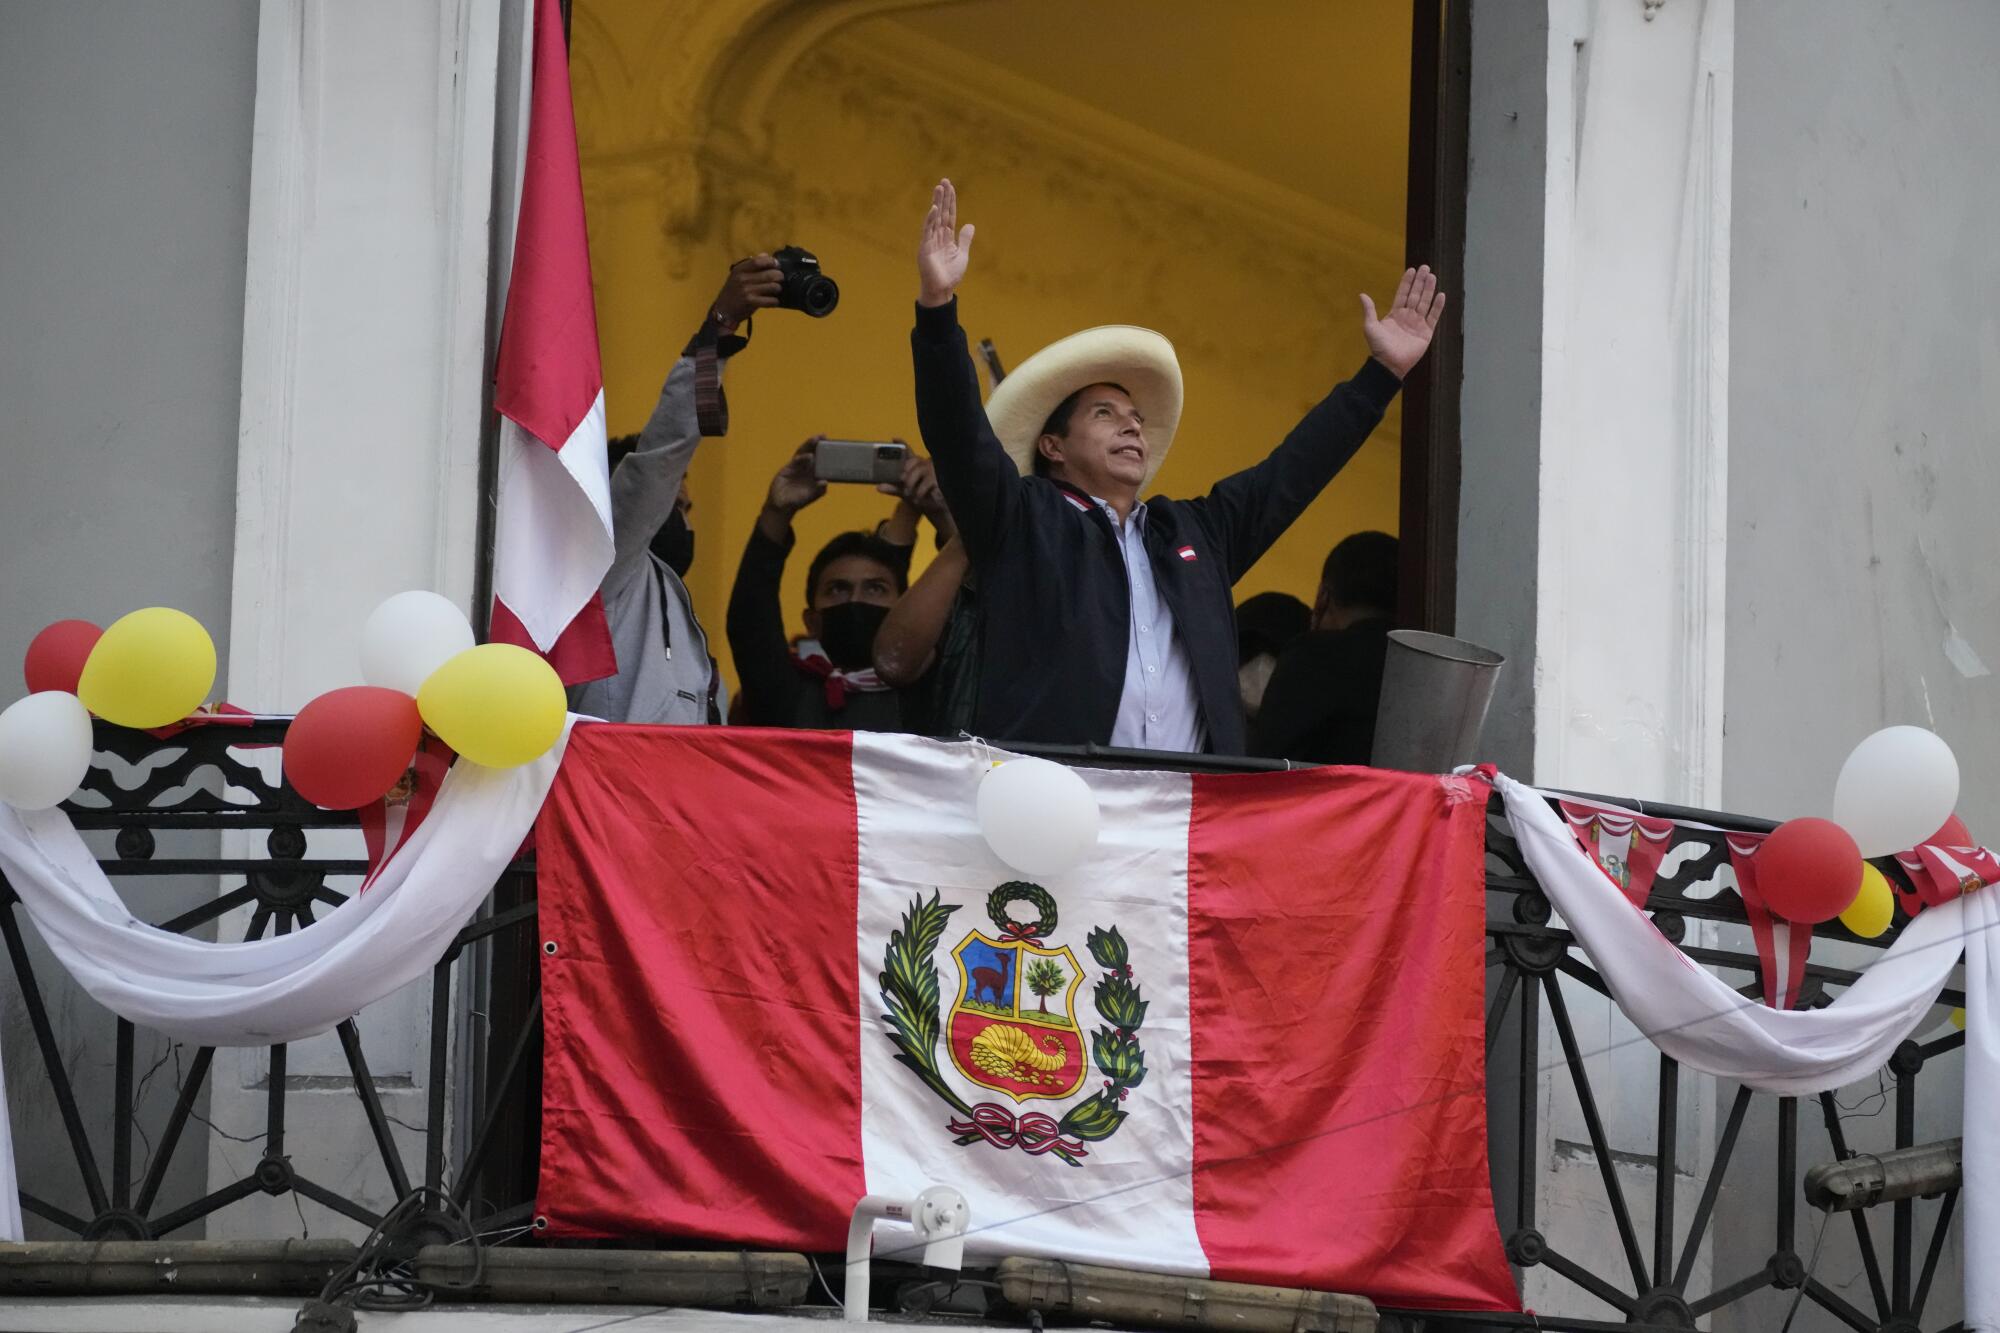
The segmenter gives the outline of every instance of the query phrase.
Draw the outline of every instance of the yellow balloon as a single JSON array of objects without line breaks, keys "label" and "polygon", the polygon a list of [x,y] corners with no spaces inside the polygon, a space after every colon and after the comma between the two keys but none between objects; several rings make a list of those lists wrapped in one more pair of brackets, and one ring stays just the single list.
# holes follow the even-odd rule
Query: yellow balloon
[{"label": "yellow balloon", "polygon": [[1950,1020],[1957,1029],[1964,1030],[1966,1026],[1966,1010],[1962,1007],[1958,1007],[1951,1011]]},{"label": "yellow balloon", "polygon": [[565,691],[555,670],[537,654],[511,644],[484,644],[457,653],[425,679],[416,698],[423,721],[453,749],[475,764],[496,768],[512,767],[533,760],[547,751],[560,736],[567,710]]},{"label": "yellow balloon", "polygon": [[1893,921],[1894,899],[1889,882],[1874,865],[1864,863],[1861,888],[1853,903],[1839,915],[1839,919],[1851,932],[1862,938],[1875,938],[1885,932]]},{"label": "yellow balloon", "polygon": [[213,641],[199,622],[182,612],[161,606],[130,612],[108,627],[88,655],[76,692],[89,711],[115,724],[133,728],[155,728],[179,721],[196,711],[206,700],[215,681],[217,658]]}]

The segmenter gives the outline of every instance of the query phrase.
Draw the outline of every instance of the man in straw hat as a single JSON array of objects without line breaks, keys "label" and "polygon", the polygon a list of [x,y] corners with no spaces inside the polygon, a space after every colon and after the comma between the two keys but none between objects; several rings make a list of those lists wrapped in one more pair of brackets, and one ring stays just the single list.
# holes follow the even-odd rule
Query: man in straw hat
[{"label": "man in straw hat", "polygon": [[974,731],[994,739],[1241,754],[1246,746],[1231,589],[1360,448],[1431,339],[1446,301],[1428,267],[1405,271],[1386,316],[1362,294],[1363,332],[1372,357],[1305,416],[1268,457],[1192,500],[1138,499],[1165,459],[1182,411],[1182,381],[1172,344],[1152,330],[1116,325],[1083,330],[1042,349],[1006,376],[982,409],[977,375],[957,318],[955,292],[966,271],[975,228],[958,226],[955,189],[947,179],[935,188],[918,249],[920,291],[912,340],[919,425],[980,588],[981,646]]}]

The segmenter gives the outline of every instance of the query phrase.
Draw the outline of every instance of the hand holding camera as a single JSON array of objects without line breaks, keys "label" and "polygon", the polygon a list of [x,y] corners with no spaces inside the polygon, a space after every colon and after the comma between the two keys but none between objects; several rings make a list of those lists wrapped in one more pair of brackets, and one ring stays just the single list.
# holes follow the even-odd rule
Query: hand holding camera
[{"label": "hand holding camera", "polygon": [[821,270],[817,257],[799,247],[787,246],[774,253],[761,253],[735,263],[711,306],[710,319],[722,333],[731,333],[759,309],[773,308],[796,309],[818,319],[827,316],[836,306],[840,297],[837,284]]},{"label": "hand holding camera", "polygon": [[759,254],[733,264],[711,307],[710,319],[722,333],[731,333],[757,310],[778,306],[782,286],[782,273],[777,261],[771,254]]}]

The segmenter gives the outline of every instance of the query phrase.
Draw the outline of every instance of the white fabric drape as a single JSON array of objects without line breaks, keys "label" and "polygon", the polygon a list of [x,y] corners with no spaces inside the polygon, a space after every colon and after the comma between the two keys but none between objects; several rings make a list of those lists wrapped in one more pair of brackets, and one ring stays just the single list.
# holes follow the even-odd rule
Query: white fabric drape
[{"label": "white fabric drape", "polygon": [[[121,1018],[199,1045],[248,1046],[300,1040],[326,1031],[431,970],[526,839],[559,765],[568,735],[568,726],[549,753],[519,768],[495,771],[460,760],[450,771],[427,818],[383,866],[372,885],[299,931],[247,942],[209,943],[168,932],[140,920],[125,907],[66,814],[59,810],[20,812],[0,802],[0,866],[56,959],[91,996]],[[13,1152],[4,1116],[0,1118],[0,1238],[19,1239]]]},{"label": "white fabric drape", "polygon": [[1967,961],[1963,1204],[1967,1326],[1979,1330],[2000,1330],[2000,1275],[1970,1256],[2000,1253],[2000,1141],[1991,1122],[2000,1088],[2000,960],[1991,931],[2000,924],[2000,887],[1976,892],[1920,914],[1854,984],[1823,1009],[1779,1011],[1745,998],[1686,956],[1595,866],[1539,792],[1502,776],[1496,779],[1524,862],[1599,971],[1619,1008],[1660,1050],[1693,1069],[1783,1096],[1809,1095],[1847,1085],[1878,1070],[1930,1012],[1962,953]]}]

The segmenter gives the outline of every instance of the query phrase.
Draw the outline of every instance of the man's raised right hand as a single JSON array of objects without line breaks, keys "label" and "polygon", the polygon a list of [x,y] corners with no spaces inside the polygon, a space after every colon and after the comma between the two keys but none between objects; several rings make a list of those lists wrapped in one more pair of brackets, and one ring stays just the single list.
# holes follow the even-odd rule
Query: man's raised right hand
[{"label": "man's raised right hand", "polygon": [[924,223],[917,256],[920,281],[919,303],[927,307],[941,306],[949,302],[966,271],[975,230],[972,224],[958,225],[955,187],[945,178],[934,189],[930,208]]}]

